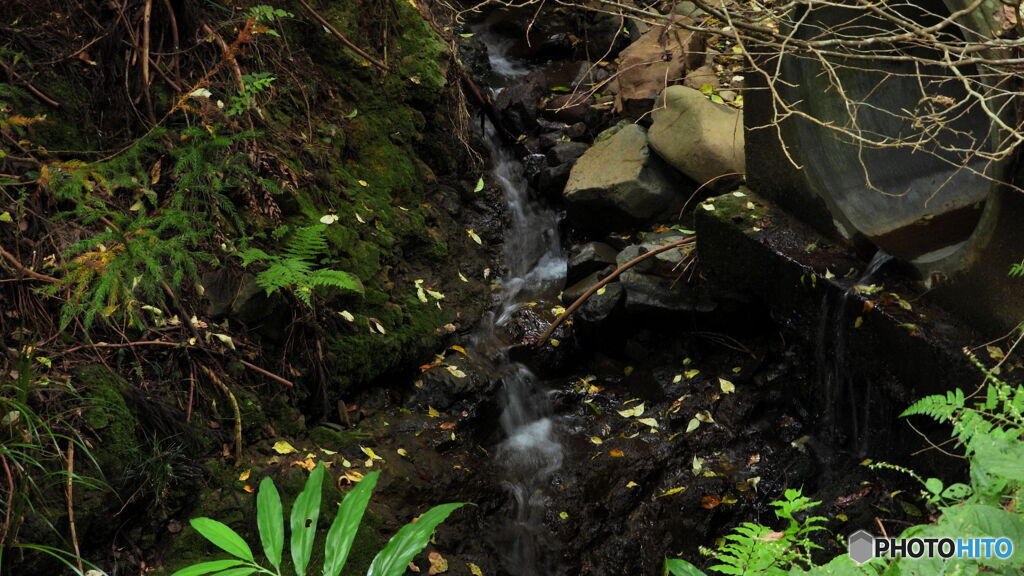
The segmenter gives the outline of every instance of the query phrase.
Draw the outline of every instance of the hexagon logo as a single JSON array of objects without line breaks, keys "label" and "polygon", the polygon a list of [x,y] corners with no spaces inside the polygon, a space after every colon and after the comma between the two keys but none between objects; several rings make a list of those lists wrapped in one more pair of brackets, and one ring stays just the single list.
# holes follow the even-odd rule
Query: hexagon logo
[{"label": "hexagon logo", "polygon": [[859,530],[848,537],[848,553],[851,559],[858,564],[862,564],[870,560],[874,557],[874,538],[871,534],[864,530]]}]

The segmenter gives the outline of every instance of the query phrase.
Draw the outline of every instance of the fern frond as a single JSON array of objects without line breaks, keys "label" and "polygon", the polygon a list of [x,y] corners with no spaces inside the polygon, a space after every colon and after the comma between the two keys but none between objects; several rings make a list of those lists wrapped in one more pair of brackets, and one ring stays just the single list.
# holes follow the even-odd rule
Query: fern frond
[{"label": "fern frond", "polygon": [[309,276],[307,281],[309,286],[313,287],[324,286],[332,286],[347,291],[362,293],[363,287],[359,279],[346,272],[330,269],[319,269],[312,272]]}]

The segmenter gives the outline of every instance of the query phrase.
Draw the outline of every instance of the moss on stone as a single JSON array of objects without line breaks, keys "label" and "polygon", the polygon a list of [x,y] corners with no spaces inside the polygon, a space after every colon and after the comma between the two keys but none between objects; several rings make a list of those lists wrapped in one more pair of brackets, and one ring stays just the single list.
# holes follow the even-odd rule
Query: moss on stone
[{"label": "moss on stone", "polygon": [[356,383],[369,381],[390,370],[423,356],[436,348],[440,340],[439,328],[449,320],[448,312],[438,309],[433,303],[423,303],[414,298],[406,298],[401,305],[391,304],[381,307],[382,315],[377,317],[385,328],[386,334],[371,333],[367,326],[356,335],[335,337],[328,341],[329,350],[338,370],[333,379],[342,390]]}]

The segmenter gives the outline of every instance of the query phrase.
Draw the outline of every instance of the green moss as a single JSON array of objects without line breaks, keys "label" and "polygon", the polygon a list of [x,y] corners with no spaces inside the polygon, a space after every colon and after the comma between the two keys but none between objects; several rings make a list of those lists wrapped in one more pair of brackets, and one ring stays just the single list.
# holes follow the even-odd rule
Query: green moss
[{"label": "green moss", "polygon": [[309,432],[309,436],[310,440],[320,447],[337,452],[347,447],[355,446],[359,441],[359,437],[366,435],[355,430],[350,430],[340,431],[334,428],[325,426],[317,426]]},{"label": "green moss", "polygon": [[356,383],[369,381],[391,369],[409,364],[429,353],[436,348],[440,339],[438,329],[449,320],[449,313],[439,309],[432,304],[420,302],[414,298],[406,298],[401,306],[393,303],[382,307],[382,314],[378,317],[387,332],[384,336],[364,329],[357,334],[349,336],[337,336],[328,342],[330,353],[337,367],[335,383],[343,390]]},{"label": "green moss", "polygon": [[138,459],[139,447],[136,418],[126,404],[124,396],[128,383],[103,366],[94,365],[79,369],[75,379],[87,407],[84,414],[85,421],[98,438],[94,443],[93,455],[102,470],[107,474],[119,476],[123,473],[126,464]]}]

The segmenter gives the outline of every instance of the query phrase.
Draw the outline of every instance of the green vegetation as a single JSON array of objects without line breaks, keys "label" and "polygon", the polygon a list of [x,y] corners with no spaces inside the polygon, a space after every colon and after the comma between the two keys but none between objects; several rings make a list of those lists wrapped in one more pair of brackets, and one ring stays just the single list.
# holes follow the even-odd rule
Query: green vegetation
[{"label": "green vegetation", "polygon": [[[323,268],[313,269],[319,258],[328,252],[328,244],[325,236],[326,224],[320,224],[297,228],[292,234],[291,238],[281,255],[272,255],[256,248],[249,248],[238,253],[242,261],[242,265],[246,267],[255,262],[266,264],[267,268],[257,274],[256,281],[269,295],[283,288],[289,288],[306,306],[312,306],[312,293],[316,287],[333,287],[346,291],[363,293],[363,287],[359,280],[346,272]],[[287,227],[282,227],[275,231],[275,237],[287,233]],[[328,222],[333,222],[337,217],[325,216]]]},{"label": "green vegetation", "polygon": [[[62,514],[48,507],[60,494],[77,488],[107,492],[110,486],[94,474],[97,470],[90,445],[81,435],[75,407],[82,404],[82,398],[69,382],[51,380],[46,374],[52,361],[26,350],[19,358],[15,377],[0,377],[0,467],[5,475],[4,490],[0,492],[0,570],[7,565],[4,557],[6,548],[38,551],[56,558],[67,566],[73,566],[77,556],[69,551],[73,546],[62,537],[66,531],[61,524]],[[19,532],[28,532],[37,537],[41,531],[60,539],[63,548],[20,541]],[[50,394],[54,402],[68,408],[57,411],[41,406],[38,400],[39,394]],[[77,453],[81,462],[92,464],[85,470],[76,470],[68,465],[68,458]],[[26,525],[23,520],[30,515],[35,521]]]},{"label": "green vegetation", "polygon": [[[962,449],[970,468],[969,484],[958,483],[947,486],[938,478],[925,479],[904,468],[886,464],[874,464],[881,468],[893,468],[909,474],[922,484],[922,495],[938,516],[937,522],[907,528],[900,537],[1006,537],[1016,543],[1024,541],[1024,439],[1024,386],[1008,384],[994,371],[975,361],[986,377],[984,384],[971,395],[959,389],[921,399],[906,410],[902,416],[924,415],[952,426],[952,437]],[[824,565],[812,565],[809,553],[815,546],[805,536],[820,529],[818,516],[796,521],[791,513],[817,505],[790,489],[784,501],[772,503],[779,509],[776,514],[790,522],[783,532],[774,532],[770,527],[747,523],[735,529],[710,556],[721,564],[710,566],[710,570],[725,574],[748,576],[774,576],[783,574],[817,576],[893,576],[911,574],[993,574],[1018,575],[1024,568],[1024,555],[1016,554],[1009,559],[900,559],[876,558],[860,567],[844,554]],[[666,558],[665,573],[677,576],[695,576],[704,573],[684,560]]]},{"label": "green vegetation", "polygon": [[[257,523],[263,551],[270,568],[257,562],[250,547],[241,536],[223,523],[207,518],[191,519],[191,526],[209,541],[235,558],[203,562],[177,570],[173,576],[202,576],[213,573],[236,576],[246,576],[257,572],[274,576],[281,576],[285,535],[284,514],[280,496],[273,480],[267,477],[260,484],[257,496]],[[344,499],[325,537],[322,576],[339,576],[345,566],[367,506],[380,473],[375,471],[366,475]],[[367,572],[367,576],[402,576],[409,563],[428,543],[436,527],[464,503],[453,503],[436,506],[399,530],[373,559]],[[292,508],[289,519],[290,535],[290,554],[296,575],[305,576],[311,563],[321,506],[322,489],[326,468],[321,464],[313,469]]]}]

